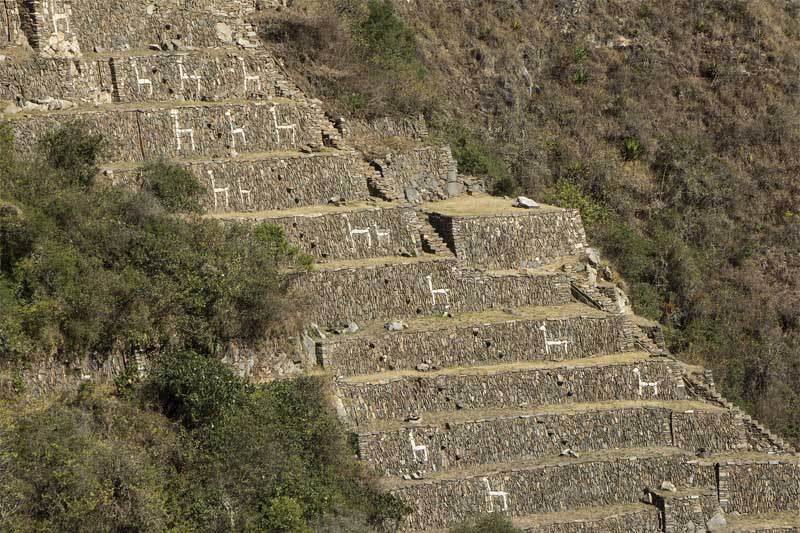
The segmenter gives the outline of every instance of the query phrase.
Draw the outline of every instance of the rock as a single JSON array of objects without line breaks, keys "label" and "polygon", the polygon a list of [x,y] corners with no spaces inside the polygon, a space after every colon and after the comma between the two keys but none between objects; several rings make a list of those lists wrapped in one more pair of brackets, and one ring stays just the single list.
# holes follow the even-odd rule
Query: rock
[{"label": "rock", "polygon": [[340,206],[344,206],[345,204],[344,200],[339,196],[335,196],[328,199],[328,204],[333,205]]},{"label": "rock", "polygon": [[704,447],[702,447],[697,450],[697,456],[701,457],[702,458],[707,458],[711,457],[712,453],[711,450],[708,449]]},{"label": "rock", "polygon": [[223,42],[229,44],[233,44],[233,34],[232,30],[230,26],[221,22],[216,24],[214,28],[217,38]]},{"label": "rock", "polygon": [[600,263],[600,257],[598,253],[595,249],[591,248],[586,248],[585,252],[587,261],[588,260],[589,264],[595,267],[598,267]]},{"label": "rock", "polygon": [[162,51],[161,45],[153,43],[148,46],[149,49],[153,51]]},{"label": "rock", "polygon": [[463,409],[464,409],[464,403],[461,401],[459,400],[455,402],[456,409],[460,410]]},{"label": "rock", "polygon": [[586,270],[587,274],[588,282],[591,287],[596,287],[597,283],[597,271],[596,269],[592,267],[587,265]]},{"label": "rock", "polygon": [[387,331],[394,332],[402,331],[408,328],[406,324],[400,321],[394,320],[386,323],[384,327]]},{"label": "rock", "polygon": [[100,46],[101,45],[97,45],[95,46],[94,47],[94,52],[97,53],[102,53],[105,51],[104,47]]},{"label": "rock", "polygon": [[586,270],[586,266],[584,264],[580,263],[576,265],[574,269],[575,272],[582,272]]},{"label": "rock", "polygon": [[414,414],[407,416],[405,419],[406,422],[418,422],[422,419],[421,418],[420,416],[416,414]]},{"label": "rock", "polygon": [[156,10],[156,6],[153,4],[149,4],[146,8],[146,10],[145,11],[148,16],[152,16],[155,12]]},{"label": "rock", "polygon": [[579,458],[580,456],[579,454],[571,449],[567,448],[567,449],[561,451],[560,456]]},{"label": "rock", "polygon": [[677,492],[677,487],[671,482],[667,481],[663,481],[660,487],[662,491],[663,490],[664,490],[672,492]]},{"label": "rock", "polygon": [[403,474],[403,476],[402,476],[404,480],[410,480],[412,479],[411,475],[407,474]]},{"label": "rock", "polygon": [[451,181],[446,184],[445,192],[448,197],[453,197],[461,195],[464,191],[464,186],[462,183],[455,181]]},{"label": "rock", "polygon": [[430,371],[431,368],[429,364],[423,363],[421,363],[415,366],[416,370],[420,372],[426,372]]},{"label": "rock", "polygon": [[723,515],[721,511],[719,511],[713,515],[712,518],[707,521],[706,527],[711,531],[719,530],[726,527],[727,522]]},{"label": "rock", "polygon": [[540,208],[539,204],[531,199],[524,196],[519,196],[516,200],[515,207],[523,208],[527,209]]},{"label": "rock", "polygon": [[517,310],[511,307],[507,307],[502,309],[503,313],[508,314],[513,316],[517,316],[519,313]]},{"label": "rock", "polygon": [[345,325],[344,333],[353,334],[359,331],[359,327],[356,323],[352,322],[350,322]]},{"label": "rock", "polygon": [[416,480],[420,480],[423,479],[423,474],[419,471],[417,471],[412,474],[412,478]]},{"label": "rock", "polygon": [[241,37],[237,38],[236,43],[239,47],[249,49],[256,48],[257,46],[245,38]]},{"label": "rock", "polygon": [[407,202],[418,204],[422,203],[422,199],[421,195],[418,190],[412,187],[407,187],[404,192]]},{"label": "rock", "polygon": [[608,281],[613,281],[613,274],[611,270],[608,266],[605,266],[602,271],[602,275],[605,280]]}]

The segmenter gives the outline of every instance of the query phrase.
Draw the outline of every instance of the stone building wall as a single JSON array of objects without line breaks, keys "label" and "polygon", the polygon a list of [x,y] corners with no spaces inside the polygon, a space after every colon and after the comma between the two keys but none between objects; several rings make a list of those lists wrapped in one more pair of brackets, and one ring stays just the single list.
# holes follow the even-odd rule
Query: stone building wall
[{"label": "stone building wall", "polygon": [[[688,414],[653,406],[606,410],[589,409],[575,413],[536,413],[487,417],[472,421],[451,421],[444,424],[426,425],[424,417],[417,425],[391,431],[358,434],[359,456],[383,475],[400,476],[417,472],[429,473],[450,468],[463,468],[483,464],[499,463],[559,456],[566,449],[582,454],[608,449],[677,446],[693,454],[698,448],[681,446],[693,437],[697,440],[713,440],[718,447],[709,449],[719,453],[734,450],[739,445],[738,435],[729,431],[730,415],[726,411],[693,412]],[[683,441],[677,442],[669,424],[672,417],[679,414],[685,417],[697,417],[705,426],[696,425],[692,436],[684,435]],[[424,456],[420,451],[414,452],[411,444],[427,446]],[[714,435],[710,439],[705,432]]]},{"label": "stone building wall", "polygon": [[[486,275],[460,271],[452,260],[423,261],[410,261],[385,265],[320,270],[299,276],[293,282],[293,292],[304,299],[305,316],[308,321],[325,326],[349,321],[362,322],[392,317],[396,318],[450,312],[457,313],[483,310],[493,307],[528,307],[566,304],[570,299],[570,285],[562,274],[537,274],[516,273],[505,275]],[[437,292],[445,290],[446,294]]]},{"label": "stone building wall", "polygon": [[792,510],[800,510],[800,462],[776,458],[776,460],[767,462],[733,462],[719,464],[720,488],[720,498],[726,500],[724,507],[727,513],[737,512],[741,514],[760,514]]},{"label": "stone building wall", "polygon": [[531,526],[523,526],[522,530],[528,533],[585,533],[618,532],[652,533],[661,531],[658,512],[655,508],[646,508],[627,512],[623,512],[610,516],[603,516],[595,518],[575,518],[569,521]]},{"label": "stone building wall", "polygon": [[404,197],[408,201],[414,203],[446,199],[464,192],[464,186],[459,179],[456,164],[449,147],[429,147],[389,154],[380,159],[376,159],[372,162],[381,172],[385,182],[393,184],[399,197]]},{"label": "stone building wall", "polygon": [[[447,367],[507,363],[523,361],[573,359],[632,350],[632,342],[625,337],[623,317],[608,316],[604,317],[575,317],[539,320],[529,319],[512,319],[502,322],[475,324],[458,324],[441,329],[421,330],[414,329],[401,332],[383,332],[377,335],[340,336],[318,343],[318,352],[326,369],[337,375],[369,374],[389,370],[413,369],[421,363],[428,361],[428,365],[442,368]],[[545,334],[549,340],[569,341],[566,345],[551,346],[545,345]]]},{"label": "stone building wall", "polygon": [[[363,425],[375,420],[402,419],[414,414],[462,409],[477,409],[527,407],[616,400],[660,400],[685,399],[685,392],[679,371],[670,363],[649,360],[636,363],[577,367],[565,366],[561,367],[506,369],[483,373],[424,374],[395,377],[373,382],[348,382],[340,380],[337,384],[338,396],[350,422],[357,425]],[[634,368],[638,368],[642,379],[649,382],[660,382],[657,391],[651,388],[641,390]]]},{"label": "stone building wall", "polygon": [[[11,121],[16,141],[16,148],[22,153],[29,152],[35,141],[67,120],[83,121],[90,131],[104,135],[110,147],[106,161],[139,161],[164,157],[220,157],[230,154],[235,150],[243,152],[262,152],[291,149],[311,144],[321,145],[321,113],[315,104],[284,102],[278,103],[259,103],[215,105],[188,105],[172,108],[156,107],[128,110],[79,111],[69,115],[59,112],[18,116]],[[294,127],[290,130],[280,128],[285,125]],[[244,133],[237,132],[240,127]]]},{"label": "stone building wall", "polygon": [[479,513],[498,512],[504,508],[502,497],[489,495],[489,490],[506,493],[507,514],[511,516],[523,516],[540,513],[561,512],[569,509],[635,503],[642,497],[644,488],[669,480],[679,486],[712,486],[714,481],[712,469],[699,469],[684,462],[686,455],[649,455],[645,454],[602,461],[580,460],[545,466],[495,472],[486,475],[438,481],[422,481],[410,484],[392,492],[415,510],[404,522],[404,531],[416,531],[422,529],[446,528],[462,521],[464,517]]},{"label": "stone building wall", "polygon": [[520,210],[519,214],[512,215],[470,216],[450,216],[432,213],[429,218],[439,234],[459,258],[489,268],[516,268],[545,263],[556,258],[580,253],[588,244],[578,210],[567,210],[549,211],[538,213],[534,210]]},{"label": "stone building wall", "polygon": [[[302,251],[313,256],[318,262],[346,259],[361,259],[375,257],[398,255],[403,252],[415,255],[420,251],[418,241],[416,226],[416,212],[410,207],[378,208],[374,207],[350,211],[346,213],[316,214],[264,219],[252,219],[253,222],[266,222],[278,225],[284,229],[289,242],[300,247]],[[367,231],[367,233],[350,234],[352,230],[358,232]]]},{"label": "stone building wall", "polygon": [[27,44],[27,39],[22,28],[22,21],[19,6],[19,0],[0,0],[0,48],[11,46]]}]

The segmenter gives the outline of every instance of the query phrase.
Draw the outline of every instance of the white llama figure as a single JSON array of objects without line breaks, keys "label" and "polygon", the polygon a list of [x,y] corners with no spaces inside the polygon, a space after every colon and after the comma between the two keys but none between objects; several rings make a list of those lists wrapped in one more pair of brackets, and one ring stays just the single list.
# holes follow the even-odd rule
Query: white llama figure
[{"label": "white llama figure", "polygon": [[509,494],[507,492],[501,491],[492,490],[488,478],[481,478],[485,486],[487,491],[487,495],[489,506],[489,512],[491,513],[495,512],[494,503],[494,498],[500,498],[502,501],[502,511],[508,511],[508,498]]},{"label": "white llama figure", "polygon": [[244,57],[236,57],[240,63],[243,76],[244,93],[248,92],[249,83],[255,83],[258,92],[261,92],[262,86],[260,75],[253,75],[249,74],[246,65]]},{"label": "white llama figure", "polygon": [[199,94],[201,90],[201,82],[202,76],[198,75],[195,70],[195,73],[191,75],[187,75],[185,71],[183,60],[184,60],[184,56],[179,56],[177,59],[177,63],[179,70],[180,85],[182,93],[185,89],[185,81],[194,81],[196,84],[196,92]]},{"label": "white llama figure", "polygon": [[234,124],[231,112],[228,110],[224,112],[228,120],[230,128],[231,140],[231,147],[233,152],[236,153],[236,135],[240,135],[243,145],[247,145],[245,133],[243,127],[236,127]]},{"label": "white llama figure", "polygon": [[450,306],[449,294],[450,290],[448,289],[433,289],[432,276],[428,275],[426,278],[428,287],[431,294],[434,306],[437,305],[437,296],[444,296],[447,308],[451,307]]},{"label": "white llama figure", "polygon": [[645,389],[652,388],[654,396],[658,396],[658,387],[661,381],[649,382],[642,380],[641,375],[640,369],[637,367],[633,369],[633,373],[636,374],[638,381],[638,395],[641,396],[644,394]]},{"label": "white llama figure", "polygon": [[252,202],[251,199],[251,190],[242,188],[241,179],[237,177],[237,182],[238,190],[241,202],[243,206],[250,206]]},{"label": "white llama figure", "polygon": [[[415,461],[423,463],[428,463],[428,451],[427,446],[423,445],[417,445],[414,436],[413,431],[409,431],[409,437],[410,443],[412,447],[412,453]],[[418,454],[422,454],[422,459],[419,458]]]},{"label": "white llama figure", "polygon": [[546,324],[543,324],[538,328],[543,332],[546,352],[549,356],[551,347],[559,347],[563,346],[564,354],[568,353],[568,345],[570,341],[566,339],[552,340],[548,339],[547,329]]},{"label": "white llama figure", "polygon": [[180,151],[184,148],[181,139],[182,135],[189,135],[191,149],[192,151],[196,150],[194,137],[193,128],[181,128],[179,121],[179,112],[174,109],[170,111],[170,114],[173,118],[175,132],[177,144],[177,150]]},{"label": "white llama figure", "polygon": [[218,205],[217,194],[224,194],[225,202],[225,209],[229,208],[229,187],[217,187],[215,182],[215,178],[212,170],[209,169],[207,172],[210,177],[212,186],[212,190],[214,199],[214,208],[217,209]]},{"label": "white llama figure", "polygon": [[59,34],[59,22],[63,20],[65,28],[63,33],[70,33],[69,20],[69,16],[66,10],[62,0],[62,8],[61,12],[56,12],[56,6],[59,0],[53,0],[50,4],[50,12],[55,34]]},{"label": "white llama figure", "polygon": [[270,110],[273,118],[273,122],[278,136],[278,141],[280,144],[280,134],[282,130],[291,132],[291,136],[292,140],[291,145],[294,147],[296,144],[296,130],[297,126],[296,124],[282,125],[278,125],[277,114],[276,107],[272,106]]},{"label": "white llama figure", "polygon": [[348,232],[348,237],[351,243],[351,246],[354,251],[356,249],[355,236],[360,235],[366,235],[367,239],[367,247],[371,249],[372,241],[371,232],[369,228],[352,228],[351,224],[347,215],[342,215],[345,219],[347,224]]},{"label": "white llama figure", "polygon": [[142,78],[139,71],[137,63],[135,59],[131,59],[130,62],[137,80],[137,93],[141,95],[142,87],[147,86],[149,90],[149,96],[153,97],[153,85],[151,79]]},{"label": "white llama figure", "polygon": [[373,223],[373,228],[375,232],[377,238],[378,246],[382,245],[381,244],[381,239],[386,239],[386,243],[388,246],[391,242],[391,234],[390,230],[379,229],[377,223]]}]

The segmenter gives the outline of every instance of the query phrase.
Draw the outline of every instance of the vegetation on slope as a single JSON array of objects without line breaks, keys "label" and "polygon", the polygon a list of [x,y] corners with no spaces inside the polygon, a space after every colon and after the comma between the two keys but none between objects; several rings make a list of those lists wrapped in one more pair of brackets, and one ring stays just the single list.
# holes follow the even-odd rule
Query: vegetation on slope
[{"label": "vegetation on slope", "polygon": [[[361,116],[425,112],[435,134],[453,146],[462,171],[490,176],[499,192],[510,194],[518,187],[538,198],[581,209],[593,243],[598,244],[626,278],[637,311],[664,324],[670,347],[684,358],[712,367],[725,394],[773,428],[800,443],[800,217],[797,206],[800,189],[794,175],[800,166],[799,95],[800,20],[796,3],[780,1],[711,0],[522,2],[507,0],[470,2],[353,0],[295,0],[293,8],[264,22],[265,31],[297,77],[305,76],[307,87],[340,112]],[[403,58],[379,69],[361,35],[377,15],[392,29],[381,42],[380,56]],[[414,33],[415,54],[408,53],[408,33]],[[293,38],[300,33],[315,36],[309,40]]]},{"label": "vegetation on slope", "polygon": [[115,387],[84,384],[79,392],[56,397],[26,398],[20,382],[0,400],[0,531],[274,532],[371,531],[407,511],[393,498],[379,493],[356,461],[344,431],[331,408],[327,389],[323,381],[309,377],[258,386],[247,385],[215,356],[226,341],[250,344],[285,327],[291,303],[284,292],[286,269],[308,268],[309,260],[288,244],[279,228],[264,225],[249,233],[186,213],[199,211],[196,196],[200,186],[190,174],[163,162],[149,163],[144,174],[148,187],[136,192],[94,183],[102,140],[87,134],[80,125],[70,125],[46,137],[31,159],[15,159],[8,135],[0,148],[0,362],[4,368],[21,366],[39,357],[104,357],[146,352],[155,362],[144,382],[133,366],[117,379]]}]

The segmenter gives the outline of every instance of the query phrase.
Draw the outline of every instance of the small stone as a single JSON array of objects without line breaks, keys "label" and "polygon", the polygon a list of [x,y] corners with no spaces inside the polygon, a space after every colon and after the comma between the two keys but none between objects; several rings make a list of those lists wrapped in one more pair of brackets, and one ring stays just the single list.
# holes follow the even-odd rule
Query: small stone
[{"label": "small stone", "polygon": [[613,281],[613,274],[611,270],[608,266],[605,266],[602,271],[603,278],[607,281]]},{"label": "small stone", "polygon": [[148,16],[152,16],[155,12],[156,10],[156,6],[153,4],[149,4],[146,8],[146,10],[145,11]]},{"label": "small stone", "polygon": [[661,485],[661,490],[664,490],[672,492],[677,492],[677,487],[671,482],[667,481],[663,481]]},{"label": "small stone", "polygon": [[586,258],[592,266],[597,267],[600,263],[600,257],[598,253],[595,249],[591,248],[586,248],[585,252]]},{"label": "small stone", "polygon": [[95,46],[94,47],[94,52],[97,53],[102,53],[105,51],[104,47],[100,46],[101,45],[97,45]]},{"label": "small stone", "polygon": [[404,480],[410,480],[412,479],[411,475],[407,474],[405,474],[402,476]]},{"label": "small stone", "polygon": [[560,456],[570,457],[579,458],[580,455],[576,452],[571,449],[568,448],[561,451]]},{"label": "small stone", "polygon": [[328,199],[328,204],[339,206],[341,206],[345,205],[345,204],[344,200],[340,197],[339,196],[335,196]]},{"label": "small stone", "polygon": [[460,410],[463,409],[464,409],[464,403],[461,401],[459,400],[455,402],[456,409]]},{"label": "small stone", "polygon": [[519,313],[515,308],[509,307],[507,307],[502,309],[503,313],[508,314],[513,316],[517,316]]},{"label": "small stone", "polygon": [[394,332],[402,331],[408,328],[407,324],[406,324],[401,321],[394,320],[386,323],[384,327],[387,331]]},{"label": "small stone", "polygon": [[349,334],[353,334],[359,331],[359,327],[356,323],[352,322],[350,322],[345,325],[345,329],[344,332]]},{"label": "small stone", "polygon": [[230,26],[221,22],[216,24],[214,28],[217,38],[223,42],[229,44],[233,42],[233,34],[232,30]]},{"label": "small stone", "polygon": [[405,419],[406,422],[418,422],[422,419],[421,418],[420,416],[416,414],[414,414],[407,416]]},{"label": "small stone", "polygon": [[255,45],[245,38],[244,37],[241,37],[237,38],[236,43],[239,47],[244,48],[256,48],[256,45]]},{"label": "small stone", "polygon": [[418,480],[424,479],[423,478],[423,474],[419,471],[417,471],[412,474],[412,478]]},{"label": "small stone", "polygon": [[422,203],[422,199],[421,195],[418,190],[412,187],[407,187],[404,192],[407,202],[418,204]]},{"label": "small stone", "polygon": [[420,363],[415,367],[417,371],[422,372],[428,372],[431,368],[429,364],[424,363]]},{"label": "small stone", "polygon": [[712,516],[712,518],[707,521],[706,525],[709,530],[713,531],[718,530],[724,528],[727,524],[726,520],[721,512],[718,512]]},{"label": "small stone", "polygon": [[519,196],[516,200],[515,207],[529,209],[540,208],[539,204],[533,200],[524,196]]}]

